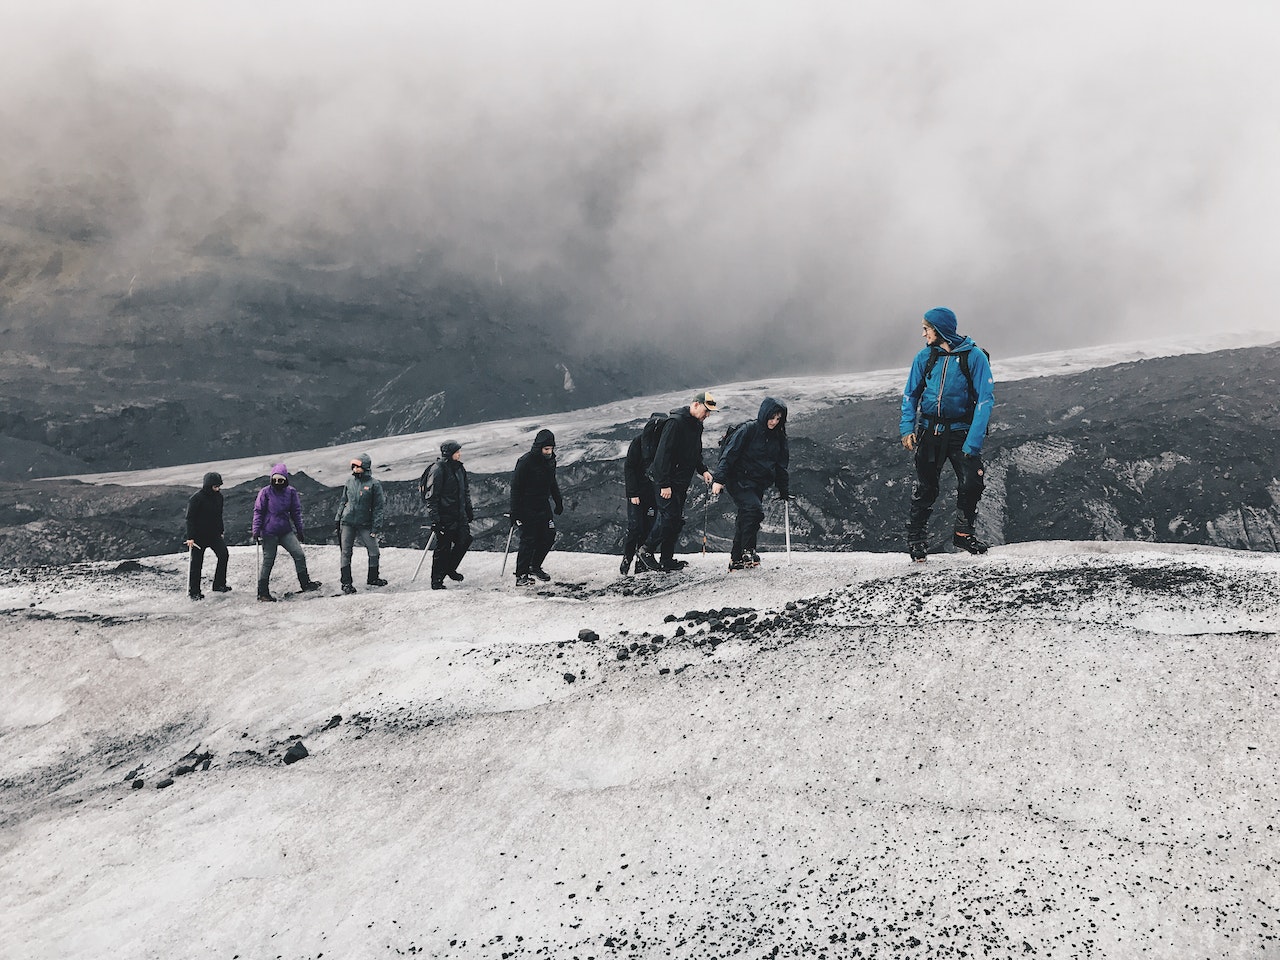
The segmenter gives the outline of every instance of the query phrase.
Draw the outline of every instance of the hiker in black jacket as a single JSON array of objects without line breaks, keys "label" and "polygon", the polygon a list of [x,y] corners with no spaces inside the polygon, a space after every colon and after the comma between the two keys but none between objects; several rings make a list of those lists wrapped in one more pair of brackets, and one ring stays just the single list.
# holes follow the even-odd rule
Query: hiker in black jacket
[{"label": "hiker in black jacket", "polygon": [[635,553],[650,531],[656,516],[654,489],[645,472],[647,467],[643,454],[643,436],[637,436],[629,446],[624,466],[624,479],[627,504],[627,531],[623,546],[623,558],[620,567],[620,574],[628,574]]},{"label": "hiker in black jacket", "polygon": [[530,451],[519,458],[512,475],[510,516],[512,524],[520,528],[520,540],[515,571],[517,584],[523,586],[532,585],[534,577],[546,582],[552,578],[542,568],[543,562],[550,551],[556,535],[552,505],[554,501],[554,515],[563,513],[563,501],[555,473],[555,438],[551,430],[543,429],[536,434]]},{"label": "hiker in black jacket", "polygon": [[656,520],[645,542],[636,552],[636,571],[675,571],[687,566],[686,562],[674,560],[674,548],[684,521],[683,512],[689,485],[696,472],[710,485],[713,478],[703,461],[702,444],[703,422],[718,407],[715,399],[705,391],[697,394],[688,407],[672,411],[664,426],[648,475],[654,487],[657,512]]},{"label": "hiker in black jacket", "polygon": [[209,472],[204,475],[202,489],[189,499],[186,517],[186,545],[190,550],[189,595],[192,600],[204,599],[201,586],[204,549],[212,549],[217,561],[212,586],[214,592],[230,592],[226,582],[229,554],[224,538],[222,479],[219,473]]},{"label": "hiker in black jacket", "polygon": [[444,580],[446,576],[455,581],[461,581],[465,578],[457,569],[473,540],[469,525],[474,519],[467,474],[462,462],[460,444],[453,440],[447,440],[440,446],[441,456],[423,475],[421,489],[431,529],[437,540],[432,558],[431,589],[445,589]]},{"label": "hiker in black jacket", "polygon": [[761,404],[755,421],[744,424],[734,431],[725,445],[714,475],[713,492],[718,493],[721,486],[727,490],[737,506],[736,528],[730,556],[729,571],[758,567],[760,562],[756,549],[758,534],[764,515],[762,498],[766,488],[776,484],[779,500],[789,497],[789,446],[786,430],[787,409],[785,403],[767,396]]}]

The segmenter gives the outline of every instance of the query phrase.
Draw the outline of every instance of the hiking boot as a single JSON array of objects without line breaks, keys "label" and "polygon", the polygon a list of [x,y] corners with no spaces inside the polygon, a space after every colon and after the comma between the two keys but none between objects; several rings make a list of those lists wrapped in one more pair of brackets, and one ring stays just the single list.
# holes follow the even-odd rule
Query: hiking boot
[{"label": "hiking boot", "polygon": [[687,561],[672,559],[662,561],[660,569],[663,572],[678,572],[682,570],[688,565]]},{"label": "hiking boot", "polygon": [[443,581],[444,580],[432,580],[430,586],[432,590],[442,590],[447,589]]},{"label": "hiking boot", "polygon": [[214,585],[211,589],[215,592],[223,593],[230,592],[232,588],[224,584],[222,585]]},{"label": "hiking boot", "polygon": [[975,555],[985,554],[988,550],[988,545],[972,534],[967,533],[955,532],[953,536],[953,545],[959,547],[969,553]]},{"label": "hiking boot", "polygon": [[620,575],[628,575],[630,572],[631,562],[631,558],[624,556],[622,559],[619,569]]},{"label": "hiking boot", "polygon": [[355,594],[357,591],[352,583],[343,583],[341,589],[343,594]]},{"label": "hiking boot", "polygon": [[531,575],[525,574],[516,574],[516,585],[521,587],[534,586],[534,581]]},{"label": "hiking boot", "polygon": [[456,582],[461,582],[465,579],[463,574],[455,570],[447,573],[448,578]]},{"label": "hiking boot", "polygon": [[753,550],[751,551],[745,551],[743,559],[746,565],[753,568],[760,566],[761,562],[759,555]]},{"label": "hiking boot", "polygon": [[203,593],[198,592],[194,592],[189,594],[189,598],[193,601],[201,600],[205,599]]},{"label": "hiking boot", "polygon": [[925,562],[927,558],[927,544],[923,541],[911,541],[908,546],[911,560],[915,562]]},{"label": "hiking boot", "polygon": [[259,592],[257,599],[260,602],[276,602],[276,598],[271,595],[269,591]]},{"label": "hiking boot", "polygon": [[660,564],[651,552],[647,547],[642,546],[637,551],[635,557],[635,571],[638,573],[656,571],[660,569]]},{"label": "hiking boot", "polygon": [[744,559],[736,559],[738,560],[730,559],[728,568],[729,572],[738,571],[746,569],[747,565]]},{"label": "hiking boot", "polygon": [[318,581],[309,580],[309,581],[301,585],[300,590],[303,592],[310,592],[318,590],[322,584]]},{"label": "hiking boot", "polygon": [[543,582],[549,582],[553,578],[540,567],[532,570],[531,572],[532,576]]}]

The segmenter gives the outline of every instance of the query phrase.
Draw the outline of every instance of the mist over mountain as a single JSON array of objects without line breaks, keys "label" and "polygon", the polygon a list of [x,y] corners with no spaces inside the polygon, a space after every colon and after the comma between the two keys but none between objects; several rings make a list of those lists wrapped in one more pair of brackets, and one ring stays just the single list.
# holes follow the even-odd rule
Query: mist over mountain
[{"label": "mist over mountain", "polygon": [[[1274,7],[1238,0],[1207,16],[1199,4],[1146,2],[1035,10],[993,0],[950,10],[917,0],[878,10],[824,2],[796,8],[659,3],[631,12],[570,0],[513,9],[507,4],[228,3],[206,8],[56,0],[13,12],[0,49],[0,322],[4,383],[0,432],[107,470],[332,441],[346,436],[580,405],[701,380],[891,364],[910,352],[922,310],[943,302],[958,310],[962,328],[1005,355],[1205,329],[1276,328],[1269,234],[1280,212],[1279,80],[1264,39],[1279,25]],[[146,443],[116,436],[121,418],[145,425]]]}]

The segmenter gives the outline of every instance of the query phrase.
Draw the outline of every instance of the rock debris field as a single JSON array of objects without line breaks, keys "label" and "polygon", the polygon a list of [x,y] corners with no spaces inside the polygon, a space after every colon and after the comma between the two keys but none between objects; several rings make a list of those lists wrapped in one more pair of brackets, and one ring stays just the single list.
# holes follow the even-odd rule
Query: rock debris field
[{"label": "rock debris field", "polygon": [[[255,603],[253,549],[233,549],[229,594],[187,601],[184,556],[0,572],[0,644],[0,954],[6,957],[439,958],[857,957],[1250,958],[1280,954],[1280,561],[1275,556],[1150,545],[1055,542],[998,547],[982,559],[944,555],[919,566],[886,554],[767,554],[760,570],[726,574],[724,555],[694,556],[683,574],[618,577],[616,557],[552,553],[553,583],[519,592],[495,553],[468,556],[465,582],[432,592],[414,551],[385,550],[386,588],[336,596],[336,548],[308,547],[312,573],[325,588],[271,605]],[[276,565],[276,593],[290,590],[291,564]]]}]

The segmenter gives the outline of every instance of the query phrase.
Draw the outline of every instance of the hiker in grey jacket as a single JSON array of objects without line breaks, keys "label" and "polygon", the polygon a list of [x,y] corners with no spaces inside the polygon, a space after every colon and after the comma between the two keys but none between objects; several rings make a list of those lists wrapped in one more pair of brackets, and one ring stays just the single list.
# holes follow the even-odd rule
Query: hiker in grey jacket
[{"label": "hiker in grey jacket", "polygon": [[381,483],[371,475],[371,458],[367,453],[351,460],[351,475],[345,484],[335,517],[335,524],[339,538],[341,554],[340,580],[344,594],[355,594],[351,569],[353,551],[357,540],[368,552],[368,568],[367,585],[372,586],[385,586],[388,582],[379,576],[380,549],[378,542],[384,515],[385,497]]}]

